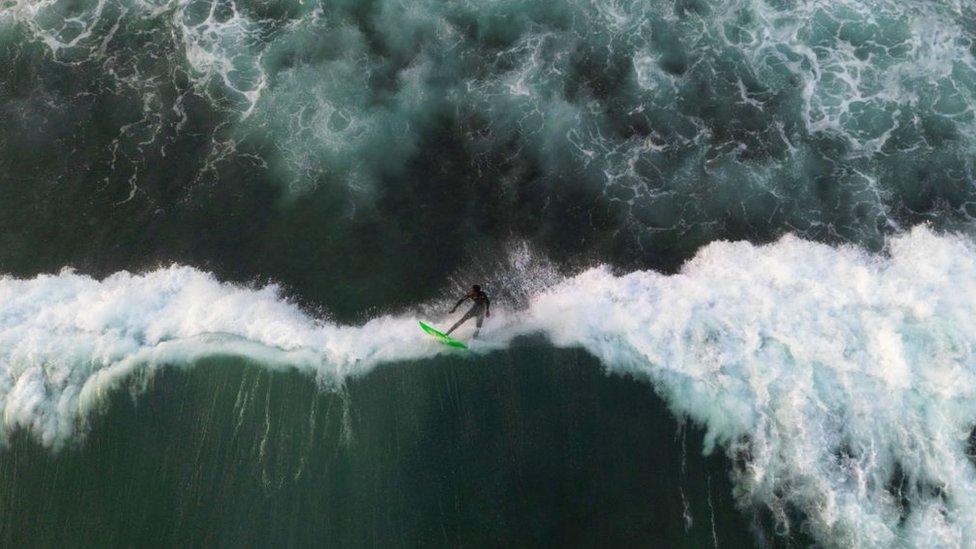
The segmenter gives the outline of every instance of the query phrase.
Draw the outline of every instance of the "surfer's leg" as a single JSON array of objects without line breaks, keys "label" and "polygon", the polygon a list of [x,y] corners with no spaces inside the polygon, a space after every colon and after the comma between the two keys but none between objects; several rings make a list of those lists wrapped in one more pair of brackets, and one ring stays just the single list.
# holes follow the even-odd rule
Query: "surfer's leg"
[{"label": "surfer's leg", "polygon": [[465,316],[464,316],[455,323],[450,329],[445,332],[445,335],[449,335],[463,323],[469,317]]},{"label": "surfer's leg", "polygon": [[477,338],[479,334],[485,317],[483,311],[476,314],[476,329],[474,333],[473,338]]},{"label": "surfer's leg", "polygon": [[474,309],[471,309],[448,330],[444,335],[449,335],[462,324],[469,319],[474,316]]}]

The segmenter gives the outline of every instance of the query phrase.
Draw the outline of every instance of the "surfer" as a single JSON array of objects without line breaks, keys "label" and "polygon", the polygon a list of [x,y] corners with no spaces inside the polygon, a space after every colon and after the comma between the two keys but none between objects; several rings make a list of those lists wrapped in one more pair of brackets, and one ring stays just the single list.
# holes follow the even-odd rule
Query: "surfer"
[{"label": "surfer", "polygon": [[490,317],[490,301],[486,293],[482,291],[479,285],[473,285],[469,291],[460,299],[452,309],[450,313],[454,313],[460,305],[469,299],[473,301],[473,305],[466,314],[451,327],[445,334],[449,335],[463,323],[471,318],[476,318],[476,329],[473,337],[477,337],[479,333],[485,317]]}]

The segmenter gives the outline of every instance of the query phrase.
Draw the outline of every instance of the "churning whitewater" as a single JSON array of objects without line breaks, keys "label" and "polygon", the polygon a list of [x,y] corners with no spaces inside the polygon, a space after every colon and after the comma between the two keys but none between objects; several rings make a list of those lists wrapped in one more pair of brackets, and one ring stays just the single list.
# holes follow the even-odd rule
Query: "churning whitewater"
[{"label": "churning whitewater", "polygon": [[[674,276],[641,271],[620,276],[604,266],[587,270],[531,295],[524,310],[500,311],[487,325],[478,352],[489,352],[524,334],[543,333],[554,345],[583,348],[600,359],[609,371],[648,380],[678,416],[687,417],[706,428],[705,453],[719,446],[737,463],[733,476],[740,505],[768,507],[785,528],[791,524],[791,513],[802,512],[812,536],[824,544],[866,547],[927,545],[962,546],[976,543],[976,469],[971,457],[970,435],[976,422],[976,248],[968,238],[918,229],[892,239],[886,254],[876,255],[855,247],[833,247],[788,236],[767,246],[717,241],[704,248]],[[310,317],[272,286],[256,289],[227,284],[193,268],[176,266],[142,274],[118,273],[99,281],[73,272],[0,281],[0,397],[3,438],[22,428],[52,448],[83,435],[86,421],[105,393],[129,378],[161,367],[188,366],[207,356],[236,354],[272,368],[297,368],[317,377],[325,390],[341,390],[345,376],[364,374],[379,364],[451,352],[421,336],[414,314],[384,315],[354,327]]]}]

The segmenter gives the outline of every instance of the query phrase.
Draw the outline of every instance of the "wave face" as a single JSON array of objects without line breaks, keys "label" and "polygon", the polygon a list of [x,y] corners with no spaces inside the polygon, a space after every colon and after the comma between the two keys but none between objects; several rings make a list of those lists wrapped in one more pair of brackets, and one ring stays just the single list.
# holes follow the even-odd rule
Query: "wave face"
[{"label": "wave face", "polygon": [[[823,544],[850,546],[966,546],[976,541],[976,474],[968,440],[976,422],[976,330],[969,321],[976,312],[976,250],[968,239],[918,229],[892,240],[889,255],[877,256],[853,247],[832,247],[789,237],[761,248],[747,243],[715,243],[705,248],[675,276],[638,271],[619,277],[606,268],[591,269],[532,295],[524,311],[495,314],[475,352],[489,353],[516,337],[541,332],[557,346],[581,347],[599,359],[608,370],[648,380],[679,417],[687,417],[705,429],[704,452],[721,447],[734,464],[735,497],[744,508],[767,509],[783,528],[801,528]],[[47,445],[57,445],[80,433],[104,391],[135,371],[167,364],[191,364],[209,356],[241,356],[263,364],[300,368],[333,388],[383,362],[423,358],[446,350],[419,337],[413,315],[385,316],[356,327],[317,321],[281,299],[273,286],[255,291],[224,283],[191,268],[175,267],[142,275],[118,274],[101,281],[69,272],[27,280],[2,279],[0,297],[6,305],[0,320],[0,402],[3,406],[3,435],[25,428]]]},{"label": "wave face", "polygon": [[198,546],[217,538],[232,545],[326,547],[482,545],[503,546],[637,546],[659,543],[666,546],[749,546],[753,539],[748,518],[736,511],[723,455],[700,456],[701,431],[676,421],[644,383],[602,373],[597,360],[580,350],[555,349],[532,338],[513,348],[485,356],[445,357],[402,363],[347,382],[341,392],[321,391],[306,373],[270,371],[248,360],[226,357],[204,359],[193,368],[158,369],[135,400],[125,390],[108,397],[105,412],[92,421],[85,443],[53,453],[23,436],[15,436],[0,454],[0,521],[0,542],[5,547],[74,545],[78,532],[63,525],[93,525],[83,541],[90,546]]},{"label": "wave face", "polygon": [[[136,243],[168,259],[203,262],[292,282],[281,258],[247,265],[289,241],[309,238],[295,226],[317,218],[333,236],[365,223],[391,245],[436,257],[437,249],[422,239],[400,244],[404,224],[424,233],[461,233],[447,245],[518,235],[535,239],[550,254],[580,253],[645,267],[676,266],[713,238],[770,240],[788,232],[812,239],[880,246],[886,235],[925,221],[952,230],[968,227],[973,213],[974,95],[976,91],[976,13],[970,2],[816,1],[584,1],[536,2],[152,0],[14,1],[0,5],[1,67],[18,77],[0,91],[5,121],[1,143],[7,175],[31,182],[32,192],[12,196],[4,228],[31,242],[25,223],[64,235],[83,234],[136,217],[158,229],[150,236],[103,230],[98,237],[119,246]],[[44,263],[48,270],[86,262],[106,273],[132,266],[79,238],[80,250]],[[243,251],[231,260],[204,245],[178,244],[187,224],[234,241]],[[79,192],[80,213],[23,219],[51,194]],[[419,207],[436,214],[437,222],[403,214]],[[360,246],[360,253],[379,263],[384,252]],[[269,215],[267,200],[280,200],[283,209]],[[26,273],[30,268],[15,256],[7,262]],[[463,262],[443,259],[442,275]]]}]

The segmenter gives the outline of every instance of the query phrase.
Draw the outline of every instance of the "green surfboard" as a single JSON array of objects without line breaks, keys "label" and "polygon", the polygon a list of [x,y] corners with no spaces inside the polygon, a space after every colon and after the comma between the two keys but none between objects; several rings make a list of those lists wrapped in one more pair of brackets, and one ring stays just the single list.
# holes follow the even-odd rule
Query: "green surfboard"
[{"label": "green surfboard", "polygon": [[421,321],[419,323],[421,328],[427,333],[444,344],[453,347],[463,349],[467,349],[467,347],[464,343],[454,339],[428,325]]}]

